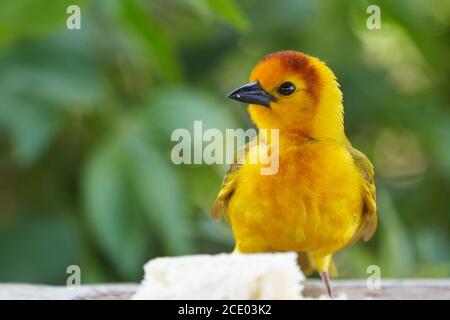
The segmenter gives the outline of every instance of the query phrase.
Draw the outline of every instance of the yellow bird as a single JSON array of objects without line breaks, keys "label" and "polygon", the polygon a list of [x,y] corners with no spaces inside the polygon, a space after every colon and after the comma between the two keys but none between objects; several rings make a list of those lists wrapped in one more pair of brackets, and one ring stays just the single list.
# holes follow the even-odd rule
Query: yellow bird
[{"label": "yellow bird", "polygon": [[374,234],[377,224],[374,177],[374,170],[370,161],[363,153],[352,147],[344,132],[342,94],[334,74],[320,59],[295,51],[281,51],[266,56],[251,70],[250,82],[229,93],[228,98],[250,104],[248,110],[252,120],[260,130],[259,136],[270,146],[271,142],[261,135],[262,128],[269,132],[278,128],[278,171],[270,176],[261,174],[262,163],[248,161],[250,155],[258,150],[258,144],[251,143],[238,155],[228,171],[212,209],[212,214],[218,221],[222,215],[230,222],[235,240],[235,252],[248,253],[294,251],[299,253],[299,262],[306,275],[316,270],[320,273],[328,294],[332,296],[329,280],[329,273],[335,273],[332,258],[333,253],[361,238],[366,241]]}]

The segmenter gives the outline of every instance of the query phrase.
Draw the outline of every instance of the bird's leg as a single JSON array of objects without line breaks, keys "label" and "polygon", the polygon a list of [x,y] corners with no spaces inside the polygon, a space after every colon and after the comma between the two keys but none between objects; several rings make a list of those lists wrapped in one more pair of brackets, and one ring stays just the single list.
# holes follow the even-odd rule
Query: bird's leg
[{"label": "bird's leg", "polygon": [[324,256],[320,254],[318,255],[313,253],[312,258],[315,264],[316,269],[320,274],[325,287],[329,297],[331,298],[333,297],[332,292],[330,285],[329,271],[332,264],[332,256],[331,254],[327,255]]},{"label": "bird's leg", "polygon": [[328,271],[322,271],[324,272],[320,272],[321,277],[327,292],[328,296],[331,298],[333,298],[333,296],[330,284],[330,280]]}]

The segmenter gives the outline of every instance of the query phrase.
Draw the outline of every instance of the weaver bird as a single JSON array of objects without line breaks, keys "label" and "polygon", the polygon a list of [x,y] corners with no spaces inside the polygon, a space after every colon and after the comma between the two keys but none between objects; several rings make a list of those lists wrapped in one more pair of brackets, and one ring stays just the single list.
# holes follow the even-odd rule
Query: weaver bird
[{"label": "weaver bird", "polygon": [[248,110],[252,120],[260,130],[279,130],[278,152],[279,168],[275,175],[261,175],[261,163],[244,161],[259,145],[249,143],[242,153],[238,154],[226,175],[212,210],[212,214],[217,220],[223,215],[231,225],[235,241],[235,252],[246,253],[297,251],[300,266],[307,275],[316,270],[321,274],[328,296],[332,296],[328,275],[334,271],[333,253],[361,238],[368,241],[376,230],[377,220],[373,166],[367,157],[351,145],[344,132],[342,95],[334,73],[320,59],[295,51],[282,51],[265,56],[251,71],[250,82],[229,93],[228,98],[250,104]]}]

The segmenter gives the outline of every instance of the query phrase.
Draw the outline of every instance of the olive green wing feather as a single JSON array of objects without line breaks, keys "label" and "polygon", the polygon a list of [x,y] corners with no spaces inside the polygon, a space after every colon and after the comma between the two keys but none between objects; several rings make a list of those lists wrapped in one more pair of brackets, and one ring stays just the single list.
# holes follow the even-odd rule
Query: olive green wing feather
[{"label": "olive green wing feather", "polygon": [[364,203],[361,223],[354,236],[351,242],[354,242],[362,237],[364,241],[369,240],[375,232],[377,227],[377,218],[376,195],[376,189],[374,181],[374,169],[372,164],[365,154],[349,145],[348,150],[353,159],[355,165],[362,177]]},{"label": "olive green wing feather", "polygon": [[231,165],[224,178],[219,192],[217,197],[214,202],[211,210],[211,214],[216,221],[220,221],[221,216],[227,219],[227,215],[228,205],[230,200],[235,190],[237,182],[240,168],[241,168],[249,149],[255,144],[256,138],[251,141],[240,148],[235,156],[234,161]]},{"label": "olive green wing feather", "polygon": [[236,162],[234,162],[230,167],[225,176],[219,192],[214,202],[212,207],[211,214],[216,221],[220,221],[222,216],[227,217],[228,204],[235,190],[237,173],[242,165]]}]

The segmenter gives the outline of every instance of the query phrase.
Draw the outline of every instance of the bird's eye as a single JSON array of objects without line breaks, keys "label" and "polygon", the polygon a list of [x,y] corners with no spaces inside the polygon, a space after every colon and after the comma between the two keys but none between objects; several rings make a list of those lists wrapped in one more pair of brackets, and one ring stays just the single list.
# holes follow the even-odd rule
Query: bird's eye
[{"label": "bird's eye", "polygon": [[292,82],[288,81],[284,82],[278,87],[277,92],[282,95],[284,96],[288,96],[295,92],[296,88],[294,84]]}]

